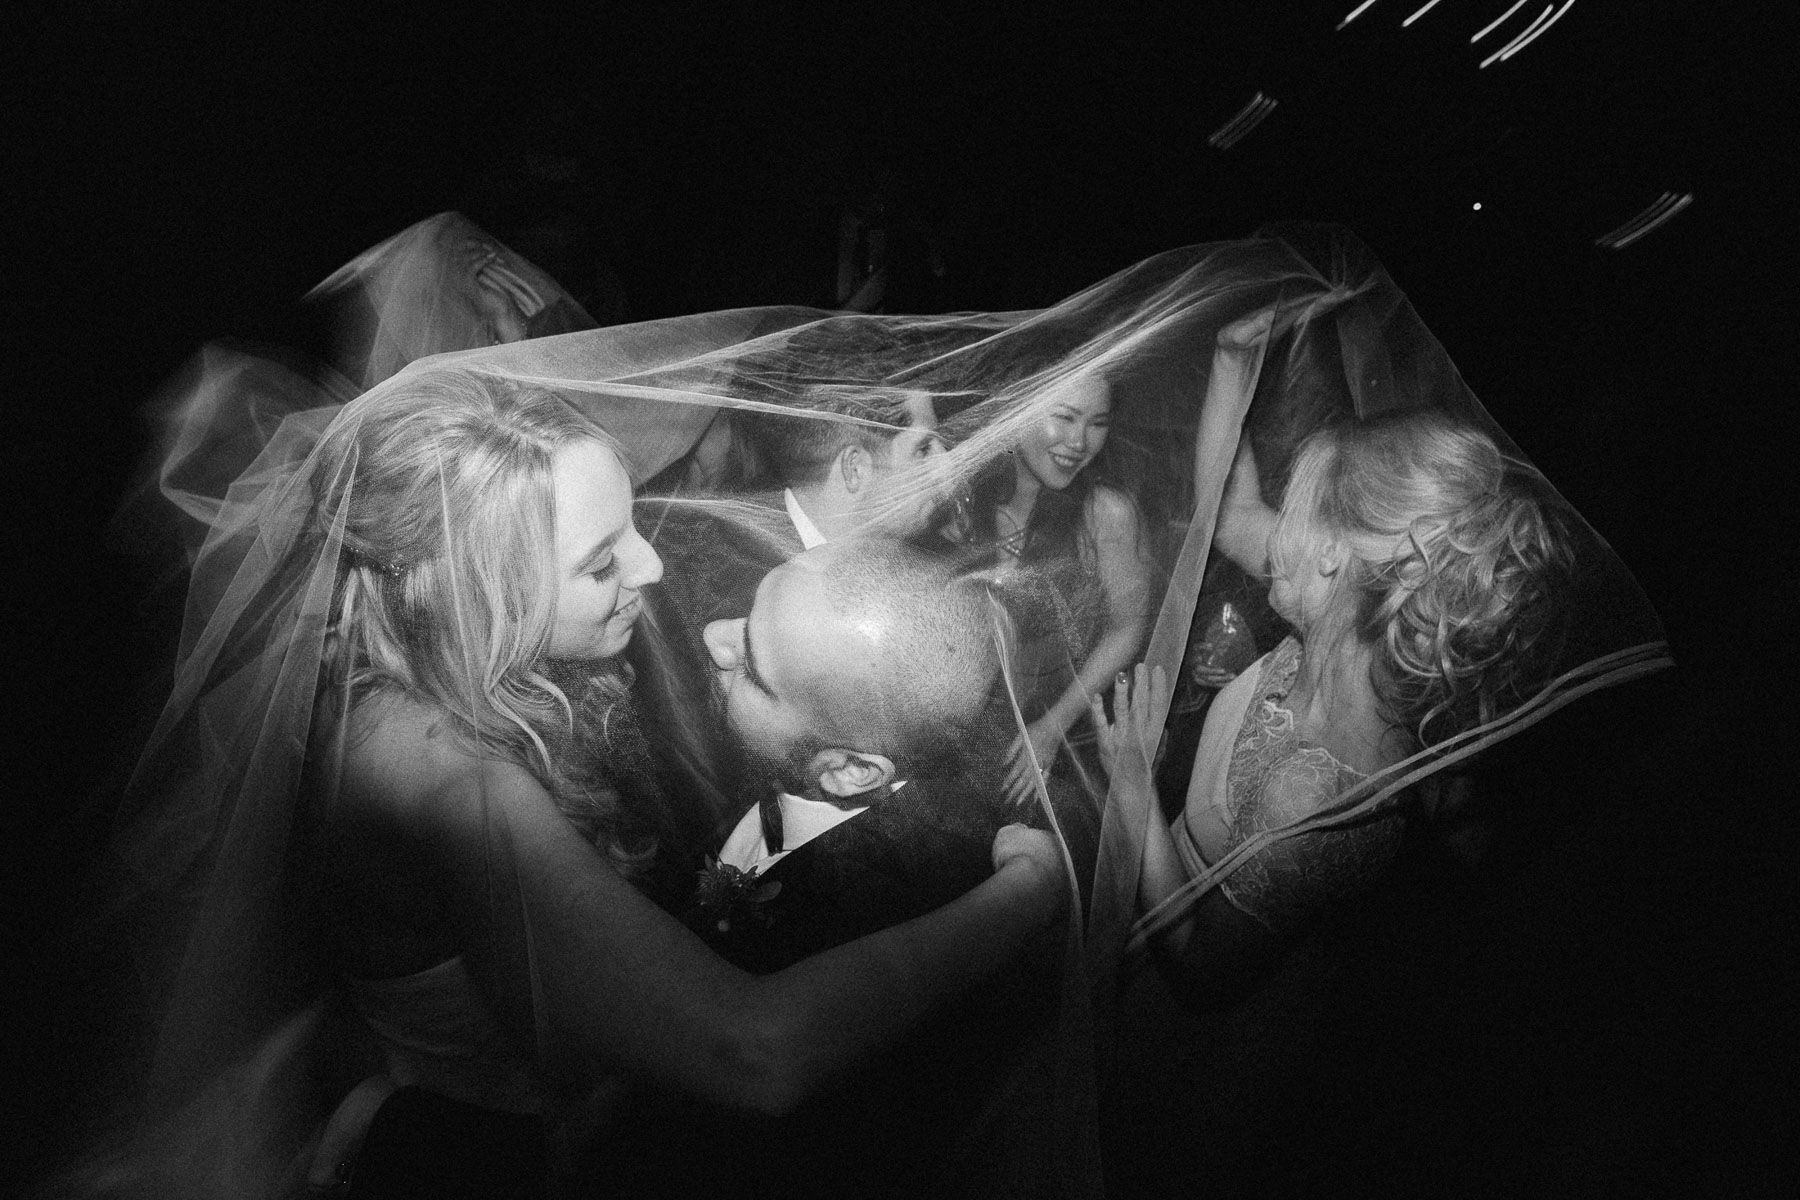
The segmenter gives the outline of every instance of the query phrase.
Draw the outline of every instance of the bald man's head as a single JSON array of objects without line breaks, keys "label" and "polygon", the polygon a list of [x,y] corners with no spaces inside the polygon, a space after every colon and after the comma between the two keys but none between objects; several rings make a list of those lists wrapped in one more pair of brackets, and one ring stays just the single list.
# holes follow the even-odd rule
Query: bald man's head
[{"label": "bald man's head", "polygon": [[727,722],[752,753],[765,763],[787,763],[810,779],[815,758],[824,750],[839,749],[887,761],[899,775],[925,774],[956,760],[984,708],[999,668],[992,621],[985,592],[941,561],[890,539],[865,538],[819,547],[783,565],[763,580],[748,618],[708,625],[705,639],[719,675]]}]

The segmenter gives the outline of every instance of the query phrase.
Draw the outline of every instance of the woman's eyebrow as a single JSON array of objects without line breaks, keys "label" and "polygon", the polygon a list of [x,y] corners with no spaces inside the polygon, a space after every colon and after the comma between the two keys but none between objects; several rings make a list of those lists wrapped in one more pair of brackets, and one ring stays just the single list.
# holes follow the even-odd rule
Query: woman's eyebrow
[{"label": "woman's eyebrow", "polygon": [[583,557],[572,573],[577,576],[599,568],[614,546],[622,535],[623,529],[603,538],[592,547]]}]

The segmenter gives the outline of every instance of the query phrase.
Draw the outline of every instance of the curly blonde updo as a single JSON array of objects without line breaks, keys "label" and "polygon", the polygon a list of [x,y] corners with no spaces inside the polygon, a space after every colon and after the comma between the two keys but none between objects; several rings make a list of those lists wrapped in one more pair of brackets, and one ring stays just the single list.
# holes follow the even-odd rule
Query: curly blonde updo
[{"label": "curly blonde updo", "polygon": [[1274,550],[1277,555],[1298,536],[1335,537],[1350,553],[1335,581],[1331,607],[1346,618],[1340,631],[1374,645],[1372,681],[1389,718],[1425,746],[1486,721],[1534,690],[1554,655],[1575,559],[1566,519],[1552,490],[1532,468],[1508,459],[1485,433],[1435,412],[1410,412],[1330,427],[1308,437],[1294,461]]}]

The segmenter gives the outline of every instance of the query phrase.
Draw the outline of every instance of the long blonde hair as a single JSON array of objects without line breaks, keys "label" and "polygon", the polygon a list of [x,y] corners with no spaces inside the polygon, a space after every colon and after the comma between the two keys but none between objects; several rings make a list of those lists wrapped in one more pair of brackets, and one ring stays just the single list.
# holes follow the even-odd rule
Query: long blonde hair
[{"label": "long blonde hair", "polygon": [[1271,547],[1271,566],[1286,575],[1303,548],[1325,537],[1338,537],[1351,553],[1333,583],[1332,606],[1346,617],[1336,635],[1357,637],[1375,648],[1370,677],[1387,718],[1425,745],[1494,717],[1505,705],[1530,693],[1540,663],[1552,657],[1574,567],[1574,553],[1554,495],[1532,469],[1507,459],[1487,434],[1434,412],[1411,412],[1325,428],[1306,439],[1296,457]]},{"label": "long blonde hair", "polygon": [[555,557],[553,458],[565,446],[592,440],[620,453],[615,441],[551,392],[452,368],[426,372],[357,401],[326,435],[313,479],[322,536],[337,535],[343,547],[332,611],[335,642],[326,681],[342,689],[348,706],[389,687],[421,697],[448,714],[466,742],[530,769],[584,834],[609,849],[618,848],[618,795],[577,748],[590,716],[605,731],[612,708],[629,708],[629,669],[600,663],[588,671],[558,670],[561,687],[546,672],[560,572]]}]

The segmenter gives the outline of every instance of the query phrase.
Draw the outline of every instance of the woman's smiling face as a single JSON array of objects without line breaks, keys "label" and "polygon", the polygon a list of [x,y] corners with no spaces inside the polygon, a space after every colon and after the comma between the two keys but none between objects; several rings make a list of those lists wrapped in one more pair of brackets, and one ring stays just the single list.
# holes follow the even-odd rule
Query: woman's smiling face
[{"label": "woman's smiling face", "polygon": [[1042,419],[1025,434],[1018,447],[1019,461],[1045,489],[1063,491],[1104,447],[1109,431],[1112,407],[1109,385],[1102,379],[1093,376],[1073,381],[1050,402]]},{"label": "woman's smiling face", "polygon": [[600,659],[621,653],[629,642],[641,608],[639,590],[661,578],[662,561],[632,524],[630,477],[612,449],[596,441],[579,441],[558,450],[552,460],[557,566],[561,576],[549,653],[553,658]]}]

